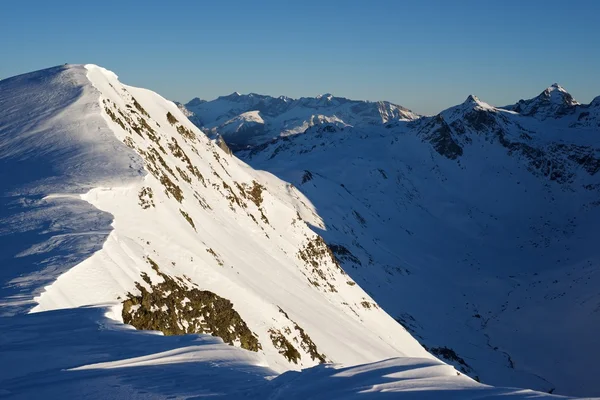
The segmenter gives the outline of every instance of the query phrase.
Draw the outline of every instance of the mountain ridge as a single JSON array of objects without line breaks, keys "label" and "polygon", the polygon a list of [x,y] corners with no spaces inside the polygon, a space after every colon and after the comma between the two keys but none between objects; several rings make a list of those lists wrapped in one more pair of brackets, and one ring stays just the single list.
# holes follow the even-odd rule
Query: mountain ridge
[{"label": "mountain ridge", "polygon": [[[264,169],[297,186],[323,213],[325,227],[321,235],[338,252],[344,267],[375,299],[434,353],[488,383],[531,387],[563,393],[594,394],[594,384],[589,368],[597,354],[582,355],[570,344],[562,355],[578,361],[565,371],[553,354],[565,339],[593,349],[598,341],[586,334],[595,330],[599,321],[594,304],[600,301],[589,285],[599,281],[595,269],[600,259],[592,240],[598,232],[591,221],[600,219],[600,139],[594,113],[582,118],[594,105],[572,104],[573,111],[544,119],[487,104],[471,95],[465,101],[434,116],[382,124],[338,127],[328,123],[308,128],[305,133],[279,138],[249,149],[238,150],[236,154],[257,169]],[[439,293],[438,303],[449,302],[445,314],[437,314],[437,309],[412,300],[424,292]],[[450,325],[458,336],[434,334]],[[555,307],[553,315],[545,307]],[[518,345],[527,341],[530,347]]]},{"label": "mountain ridge", "polygon": [[[276,97],[252,93],[246,95],[235,92],[230,95],[222,96],[210,101],[195,98],[183,106],[195,124],[209,135],[219,133],[228,141],[235,151],[265,143],[277,137],[298,134],[317,124],[334,124],[340,127],[365,124],[374,125],[385,124],[431,118],[416,114],[402,106],[384,101],[370,101],[352,100],[327,94],[314,97],[303,97],[295,99],[284,96]],[[528,100],[522,100],[512,105],[496,107],[482,101],[476,95],[469,95],[462,105],[465,109],[474,105],[482,109],[493,110],[505,110],[540,120],[551,119],[569,119],[570,127],[600,126],[600,114],[596,112],[598,97],[588,104],[579,104],[561,85],[555,83],[535,97]],[[447,115],[458,106],[452,106],[436,115]],[[258,123],[256,117],[247,120],[244,116],[250,112],[263,120]],[[345,105],[351,105],[351,113],[339,109]],[[238,121],[233,129],[230,124],[234,121]]]},{"label": "mountain ridge", "polygon": [[[109,303],[112,317],[141,329],[160,331],[164,334],[210,334],[235,347],[257,353],[262,362],[277,372],[314,366],[324,362],[361,363],[393,356],[414,356],[436,360],[346,275],[326,243],[304,223],[305,218],[318,225],[319,217],[306,198],[270,174],[253,170],[196,128],[175,104],[150,91],[121,84],[114,73],[94,65],[66,65],[0,81],[0,103],[8,110],[0,127],[3,170],[2,256],[3,264],[0,298],[7,319],[30,311],[34,313]],[[23,170],[18,177],[8,171]]]},{"label": "mountain ridge", "polygon": [[[231,398],[286,395],[346,398],[367,391],[375,396],[393,392],[428,394],[456,398],[511,395],[524,398],[544,394],[480,385],[467,376],[493,381],[577,394],[574,385],[585,384],[579,391],[593,391],[593,376],[578,365],[537,370],[541,355],[511,348],[511,338],[531,339],[500,330],[506,325],[505,289],[513,289],[518,300],[524,301],[516,278],[535,296],[555,296],[557,307],[583,300],[582,310],[589,311],[595,298],[586,285],[596,279],[584,262],[559,269],[537,278],[544,268],[534,263],[520,273],[518,265],[509,263],[528,253],[500,253],[509,270],[499,277],[476,272],[482,261],[482,239],[507,229],[490,222],[503,216],[511,227],[530,228],[511,213],[514,206],[490,201],[497,193],[480,189],[490,176],[468,175],[474,182],[458,179],[462,170],[474,171],[484,158],[471,151],[474,145],[490,146],[497,127],[510,123],[481,108],[463,128],[487,126],[485,134],[455,130],[462,127],[440,117],[451,138],[457,138],[463,154],[454,160],[436,151],[411,130],[427,120],[402,117],[399,109],[341,108],[346,112],[365,111],[353,127],[338,117],[310,114],[310,127],[238,154],[262,169],[258,171],[232,155],[217,129],[205,136],[188,118],[184,108],[149,90],[123,85],[114,73],[94,65],[65,65],[0,81],[0,149],[2,191],[0,221],[2,267],[0,292],[2,337],[0,342],[9,372],[1,374],[2,394],[21,396],[84,392],[99,397],[155,394],[160,397],[220,393]],[[564,224],[557,215],[526,238],[540,247],[556,245],[563,239],[594,261],[588,235],[597,207],[589,205],[590,218]],[[498,181],[515,193],[536,189],[558,198],[551,211],[576,207],[569,192],[549,189],[516,161],[506,167],[525,181],[522,187],[506,177]],[[582,191],[579,185],[594,185],[595,170],[577,171],[572,180],[551,183],[586,194],[584,201],[595,199],[595,187]],[[577,283],[580,298],[545,289],[557,277],[561,288]],[[594,338],[575,335],[574,345],[592,345]],[[525,313],[534,320],[537,303],[524,302]],[[501,250],[511,249],[520,242],[512,237],[508,243],[493,243]],[[532,201],[517,206],[537,216]],[[481,353],[466,350],[469,341],[484,349]],[[390,110],[395,118],[383,124],[383,115]],[[167,383],[183,376],[184,387]],[[450,285],[461,281],[469,290]],[[300,113],[295,128],[305,124]],[[568,321],[579,322],[579,314],[573,314]],[[580,356],[586,363],[594,352]],[[466,240],[445,243],[444,238]],[[520,326],[518,318],[507,326]],[[580,244],[570,238],[581,235]]]},{"label": "mountain ridge", "polygon": [[[404,107],[385,101],[373,102],[352,100],[327,94],[317,96],[313,98],[305,97],[294,99],[284,96],[275,97],[253,93],[245,95],[235,93],[210,101],[206,101],[196,98],[184,105],[194,120],[195,124],[209,134],[218,132],[225,137],[230,146],[237,149],[260,144],[275,137],[297,134],[316,124],[327,123],[335,123],[341,127],[358,123],[378,124],[396,120],[413,119],[418,116]],[[245,117],[252,114],[250,120]],[[236,120],[235,127],[230,126]]]}]

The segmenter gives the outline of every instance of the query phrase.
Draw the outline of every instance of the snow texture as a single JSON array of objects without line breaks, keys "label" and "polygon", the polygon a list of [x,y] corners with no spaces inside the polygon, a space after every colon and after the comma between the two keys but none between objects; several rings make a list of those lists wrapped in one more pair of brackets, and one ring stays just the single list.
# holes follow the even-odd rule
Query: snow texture
[{"label": "snow texture", "polygon": [[[435,158],[420,138],[393,131],[408,151],[415,174],[410,177],[355,166],[365,162],[359,154],[345,154],[356,161],[335,165],[330,153],[322,153],[319,158],[297,157],[270,166],[294,186],[267,172],[257,171],[225,151],[196,128],[175,104],[150,91],[121,84],[115,74],[95,65],[65,65],[0,81],[1,239],[0,395],[9,398],[184,398],[212,395],[234,398],[340,398],[386,396],[399,392],[417,398],[476,398],[511,395],[519,399],[545,395],[525,390],[501,389],[479,384],[466,375],[481,368],[485,356],[500,366],[509,350],[475,353],[474,369],[463,374],[426,351],[398,321],[413,330],[408,310],[418,316],[416,334],[427,334],[427,343],[456,345],[461,351],[470,339],[483,348],[491,342],[528,347],[527,336],[500,332],[507,319],[486,317],[490,337],[458,329],[455,319],[478,331],[462,309],[450,314],[444,305],[476,300],[467,310],[509,315],[496,308],[506,296],[506,279],[479,286],[493,275],[477,275],[467,262],[455,272],[446,267],[465,253],[443,237],[471,238],[471,259],[477,258],[479,226],[453,210],[470,209],[464,201],[440,203],[440,195],[422,174],[441,162],[454,182],[458,173],[449,159]],[[261,345],[257,351],[243,350],[237,340],[228,345],[209,335],[164,336],[157,332],[137,331],[122,323],[123,315],[146,305],[138,303],[125,310],[126,300],[149,291],[167,297],[173,292],[156,289],[161,283],[177,282],[180,290],[204,290],[228,301]],[[394,154],[386,128],[356,135],[352,129],[335,124],[312,127],[316,131],[282,141],[294,145],[290,157],[303,147],[294,140],[324,143],[312,156],[339,143],[337,139],[357,141],[376,136],[382,141],[361,141],[349,147],[362,154]],[[376,184],[371,193],[396,184],[406,192],[396,193],[399,208],[415,212],[410,193],[424,206],[411,217],[390,208],[382,196],[365,205],[362,193],[345,175]],[[509,299],[546,295],[548,290],[535,292],[534,271],[543,271],[542,266],[516,264],[517,253],[491,266],[503,265],[528,286]],[[512,379],[519,385],[537,382],[519,370],[512,374],[502,366],[487,370],[487,381]],[[438,252],[429,252],[422,234],[430,232],[432,220],[448,213],[456,217],[429,240],[439,243]],[[181,330],[191,326],[181,313],[189,298],[177,304],[145,310],[151,315],[170,312]],[[564,382],[583,385],[594,376],[591,350],[587,374],[578,365]],[[578,298],[558,297],[558,317],[564,318],[570,302],[596,298],[579,285]],[[562,280],[567,272],[576,274],[571,279],[587,279],[591,268],[578,259],[578,269],[551,269]],[[442,186],[450,199],[470,188],[478,200],[494,196],[470,186]],[[541,306],[533,301],[525,311],[541,329],[556,321],[543,314],[534,319]],[[308,101],[312,108],[331,103],[343,104],[347,101],[327,95]],[[574,249],[588,249],[590,223],[578,225],[582,238]],[[545,347],[530,358],[518,358],[536,368]],[[592,335],[579,335],[573,345],[593,345]],[[287,341],[299,356],[290,360],[280,345]],[[549,364],[547,380],[567,371]],[[419,235],[399,247],[398,237],[407,238],[409,227]],[[567,209],[572,199],[566,191],[556,203]],[[306,171],[303,163],[313,163],[328,176]],[[243,120],[258,124],[264,117],[252,112]],[[374,181],[371,174],[382,176],[392,174],[393,182]],[[248,158],[259,164],[268,147]],[[449,281],[462,286],[462,290],[449,291]],[[382,302],[383,307],[362,289],[363,285]],[[510,216],[511,205],[498,209]],[[499,245],[501,249],[514,247],[514,242]],[[332,133],[337,140],[321,140]],[[489,303],[479,302],[486,292]],[[544,283],[555,277],[547,272]],[[507,221],[519,227],[517,218]],[[441,357],[447,353],[431,349]]]},{"label": "snow texture", "polygon": [[[581,396],[599,394],[597,360],[600,355],[600,316],[598,226],[600,219],[600,139],[597,101],[585,106],[569,100],[571,111],[542,117],[494,107],[471,95],[466,101],[435,116],[380,125],[340,128],[332,125],[314,126],[301,135],[283,138],[236,153],[254,167],[268,171],[293,184],[317,209],[319,218],[303,215],[333,248],[347,273],[429,350],[457,368],[488,384],[523,387]],[[571,98],[557,85],[548,89],[550,98]]]}]

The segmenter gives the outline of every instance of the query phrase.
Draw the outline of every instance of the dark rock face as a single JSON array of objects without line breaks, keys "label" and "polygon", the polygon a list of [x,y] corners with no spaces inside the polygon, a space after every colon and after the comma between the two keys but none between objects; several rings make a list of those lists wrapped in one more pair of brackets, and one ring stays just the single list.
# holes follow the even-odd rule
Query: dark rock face
[{"label": "dark rock face", "polygon": [[430,143],[437,152],[441,155],[452,160],[455,160],[463,154],[463,149],[456,140],[450,127],[440,115],[432,118],[423,128],[419,130],[419,135],[424,140]]},{"label": "dark rock face", "polygon": [[[561,184],[573,182],[576,170],[582,168],[592,176],[600,170],[600,150],[593,147],[557,142],[543,143],[532,139],[531,132],[522,127],[519,122],[499,109],[484,109],[475,97],[470,96],[464,104],[443,112],[435,117],[423,118],[413,123],[420,137],[431,144],[434,150],[444,157],[453,160],[459,159],[465,151],[470,151],[469,145],[475,137],[480,137],[490,142],[497,142],[507,150],[509,155],[519,156],[525,161],[530,172]],[[562,103],[570,112],[577,108],[594,110],[592,105],[580,106],[566,93],[560,92],[554,95],[553,105],[557,103],[556,97],[565,98]],[[539,96],[542,105],[550,102],[551,91],[547,90]],[[590,111],[581,111],[580,119],[587,120]],[[552,109],[552,115],[558,119],[563,111]],[[530,100],[528,104],[532,104],[538,98]],[[535,109],[529,108],[532,113]]]},{"label": "dark rock face", "polygon": [[210,334],[221,338],[225,342],[231,345],[236,344],[245,349],[256,352],[262,348],[257,337],[248,327],[234,308],[230,301],[209,291],[201,290],[191,283],[182,278],[169,276],[160,272],[158,265],[152,259],[147,258],[148,262],[164,282],[153,283],[148,275],[143,274],[142,278],[150,288],[148,289],[140,283],[135,283],[139,294],[135,295],[130,293],[123,303],[122,317],[124,322],[142,330],[155,330],[160,331],[167,335],[178,335],[196,333]]},{"label": "dark rock face", "polygon": [[447,347],[433,347],[428,350],[437,357],[441,358],[447,362],[454,365],[464,373],[471,373],[472,369],[455,351]]},{"label": "dark rock face", "polygon": [[[309,355],[312,360],[321,363],[326,363],[327,359],[325,355],[320,353],[316,345],[305,331],[294,321],[290,317],[283,309],[279,308],[279,312],[289,321],[289,326],[285,326],[282,330],[271,328],[269,332],[271,340],[275,348],[289,361],[297,364],[301,357],[300,353],[292,342],[293,342]],[[297,336],[290,341],[287,337],[293,334]]]}]

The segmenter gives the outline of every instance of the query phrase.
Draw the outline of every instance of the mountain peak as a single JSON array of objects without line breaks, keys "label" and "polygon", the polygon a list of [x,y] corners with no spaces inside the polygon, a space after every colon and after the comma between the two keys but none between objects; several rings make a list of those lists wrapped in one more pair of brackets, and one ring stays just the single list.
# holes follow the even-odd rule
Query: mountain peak
[{"label": "mountain peak", "polygon": [[478,97],[474,95],[470,94],[467,98],[464,103],[466,104],[475,103],[480,103],[480,101]]},{"label": "mountain peak", "polygon": [[573,99],[573,97],[561,86],[557,83],[554,83],[538,96],[538,98],[544,97],[550,100],[553,104],[568,105],[578,105],[579,103]]},{"label": "mountain peak", "polygon": [[560,90],[565,91],[564,88],[557,83],[556,82],[552,84],[548,89],[556,89]]},{"label": "mountain peak", "polygon": [[554,83],[536,97],[528,100],[521,100],[515,104],[505,108],[524,115],[533,116],[539,119],[555,118],[569,114],[573,112],[575,106],[580,105],[559,83]]},{"label": "mountain peak", "polygon": [[329,101],[334,97],[331,93],[324,93],[324,94],[316,96],[316,99],[325,99]]},{"label": "mountain peak", "polygon": [[467,108],[470,109],[474,108],[479,109],[491,110],[494,108],[493,107],[486,103],[480,100],[477,96],[470,94],[467,98],[462,104],[463,108]]}]

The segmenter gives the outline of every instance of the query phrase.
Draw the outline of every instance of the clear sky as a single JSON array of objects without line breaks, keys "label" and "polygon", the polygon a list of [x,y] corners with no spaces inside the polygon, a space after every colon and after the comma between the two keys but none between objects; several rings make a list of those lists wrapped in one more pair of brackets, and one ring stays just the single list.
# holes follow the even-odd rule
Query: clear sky
[{"label": "clear sky", "polygon": [[471,93],[494,105],[503,105],[534,96],[556,81],[583,103],[600,94],[600,1],[516,0],[495,1],[477,0],[404,1],[400,0],[259,0],[167,1],[3,0],[0,5],[0,79],[26,72],[64,63],[94,63],[115,71],[123,83],[149,88],[170,99],[185,102],[197,96],[207,100],[236,91],[295,97],[328,93],[357,99],[393,101],[421,113],[431,114],[461,102]]}]

